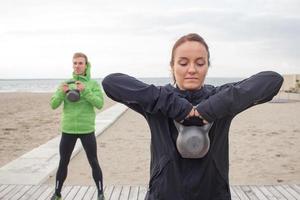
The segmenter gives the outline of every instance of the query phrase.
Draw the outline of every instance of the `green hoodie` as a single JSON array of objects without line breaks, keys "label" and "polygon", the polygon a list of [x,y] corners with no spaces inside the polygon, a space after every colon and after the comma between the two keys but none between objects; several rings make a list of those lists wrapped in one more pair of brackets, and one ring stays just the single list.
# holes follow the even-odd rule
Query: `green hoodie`
[{"label": "green hoodie", "polygon": [[90,67],[91,69],[90,63],[87,63],[86,74],[85,76],[79,75],[75,75],[73,72],[73,78],[72,80],[76,81],[80,81],[84,84],[85,88],[80,94],[80,100],[76,102],[72,102],[67,99],[65,94],[60,86],[54,94],[51,99],[51,103],[50,104],[52,109],[55,109],[60,106],[63,101],[64,103],[62,117],[62,121],[61,126],[62,132],[73,134],[86,134],[95,131],[95,112],[94,107],[101,109],[103,105],[103,97],[102,92],[99,85],[96,81],[91,79],[90,72]]}]

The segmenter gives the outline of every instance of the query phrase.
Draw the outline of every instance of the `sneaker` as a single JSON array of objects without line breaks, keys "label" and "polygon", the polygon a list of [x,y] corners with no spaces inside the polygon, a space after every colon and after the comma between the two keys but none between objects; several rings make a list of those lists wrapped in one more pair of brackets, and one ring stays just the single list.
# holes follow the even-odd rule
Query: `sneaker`
[{"label": "sneaker", "polygon": [[105,200],[105,198],[103,194],[100,194],[97,199],[98,200]]},{"label": "sneaker", "polygon": [[61,196],[59,196],[55,194],[54,193],[50,200],[62,200]]}]

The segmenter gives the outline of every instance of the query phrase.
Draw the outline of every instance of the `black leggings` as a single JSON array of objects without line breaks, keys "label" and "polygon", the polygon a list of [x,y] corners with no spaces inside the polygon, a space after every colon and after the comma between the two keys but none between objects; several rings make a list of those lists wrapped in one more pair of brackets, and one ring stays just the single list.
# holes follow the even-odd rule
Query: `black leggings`
[{"label": "black leggings", "polygon": [[55,193],[60,196],[61,196],[61,190],[64,182],[67,176],[68,166],[70,159],[72,153],[77,140],[79,138],[85,151],[90,165],[92,169],[92,172],[93,178],[96,184],[98,192],[98,195],[103,193],[102,187],[103,189],[102,172],[98,161],[97,154],[97,147],[96,140],[94,132],[86,134],[72,134],[62,133],[62,135],[59,148],[60,158],[59,166],[57,171],[56,178],[56,182]]}]

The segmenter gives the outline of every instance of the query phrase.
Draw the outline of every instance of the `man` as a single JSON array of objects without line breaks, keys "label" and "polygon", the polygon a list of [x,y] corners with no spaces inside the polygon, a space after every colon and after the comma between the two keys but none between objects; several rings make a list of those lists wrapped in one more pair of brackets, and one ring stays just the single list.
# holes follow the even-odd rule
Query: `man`
[{"label": "man", "polygon": [[103,189],[103,180],[102,173],[97,156],[97,146],[94,132],[95,130],[95,114],[94,107],[101,109],[103,105],[103,97],[102,92],[97,81],[91,79],[90,74],[90,70],[91,66],[86,55],[82,53],[75,53],[73,56],[73,79],[62,84],[53,95],[51,99],[51,105],[52,109],[55,109],[63,103],[62,124],[61,122],[62,135],[59,148],[60,156],[60,161],[56,176],[55,192],[50,200],[61,200],[61,190],[64,182],[67,176],[67,169],[73,149],[78,138],[80,139],[87,156],[90,165],[92,169],[92,173],[98,192],[98,200],[104,200]]}]

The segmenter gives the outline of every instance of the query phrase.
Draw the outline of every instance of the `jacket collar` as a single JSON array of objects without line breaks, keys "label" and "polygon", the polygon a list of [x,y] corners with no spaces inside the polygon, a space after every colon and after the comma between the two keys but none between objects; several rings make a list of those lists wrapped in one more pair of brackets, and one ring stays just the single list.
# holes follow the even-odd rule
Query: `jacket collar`
[{"label": "jacket collar", "polygon": [[205,85],[200,88],[201,89],[190,91],[192,90],[182,90],[177,87],[177,85],[167,84],[165,87],[169,90],[171,90],[180,96],[184,98],[185,98],[191,102],[195,102],[196,101],[205,99],[209,97],[210,92],[209,88],[211,87],[209,85]]}]

